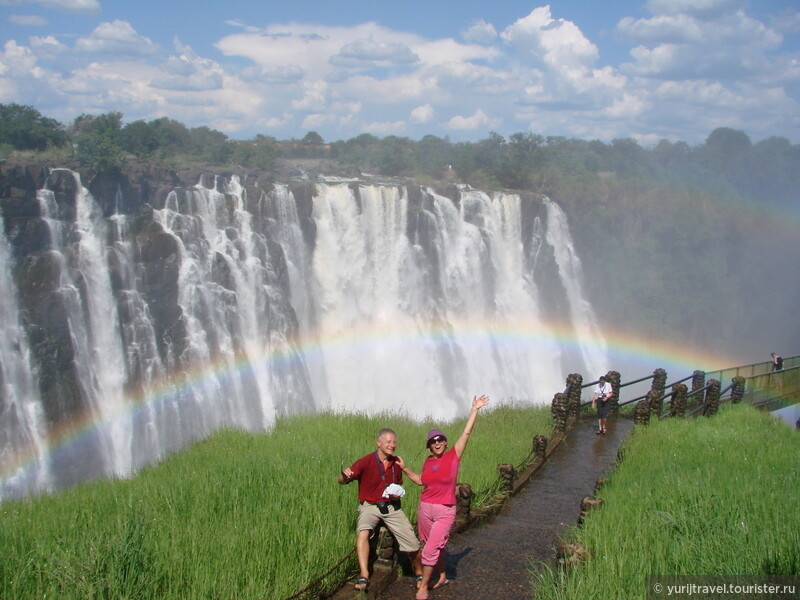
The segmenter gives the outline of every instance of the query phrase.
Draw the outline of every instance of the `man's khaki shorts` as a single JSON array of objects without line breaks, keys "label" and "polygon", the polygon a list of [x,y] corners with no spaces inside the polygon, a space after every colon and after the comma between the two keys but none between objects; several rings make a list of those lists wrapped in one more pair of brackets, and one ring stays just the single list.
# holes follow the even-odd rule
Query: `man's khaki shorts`
[{"label": "man's khaki shorts", "polygon": [[382,521],[398,541],[399,550],[405,552],[413,552],[419,549],[419,542],[407,517],[402,509],[397,510],[389,504],[387,514],[381,514],[376,505],[365,502],[358,505],[359,516],[356,531],[371,530],[377,527]]}]

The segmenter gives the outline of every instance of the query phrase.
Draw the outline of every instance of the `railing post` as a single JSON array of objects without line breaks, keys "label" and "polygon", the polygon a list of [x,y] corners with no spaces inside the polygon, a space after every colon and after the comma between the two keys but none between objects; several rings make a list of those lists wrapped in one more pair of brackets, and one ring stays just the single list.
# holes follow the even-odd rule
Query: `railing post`
[{"label": "railing post", "polygon": [[694,370],[692,378],[692,384],[691,391],[694,392],[704,387],[705,385],[705,372],[701,370]]},{"label": "railing post", "polygon": [[551,410],[554,421],[554,428],[558,431],[562,432],[566,431],[567,427],[568,409],[566,395],[563,393],[555,393],[552,403]]},{"label": "railing post", "polygon": [[471,504],[473,496],[473,491],[470,485],[466,483],[458,483],[456,486],[456,501],[457,499],[456,523],[460,526],[467,523],[469,521],[471,514]]},{"label": "railing post", "polygon": [[715,379],[710,379],[708,383],[708,387],[705,394],[705,406],[703,412],[704,416],[713,416],[717,411],[719,406],[720,398],[721,385],[719,381]]},{"label": "railing post", "polygon": [[643,399],[637,402],[635,407],[634,416],[634,423],[637,425],[646,425],[649,423],[650,413],[650,406],[647,400]]},{"label": "railing post", "polygon": [[672,393],[670,413],[670,416],[685,417],[688,388],[684,383],[677,383],[672,386]]},{"label": "railing post", "polygon": [[656,417],[660,417],[663,405],[663,390],[653,389],[646,394],[650,412],[650,413],[655,415]]},{"label": "railing post", "polygon": [[536,435],[533,439],[533,452],[535,456],[542,459],[546,458],[547,447],[548,443],[548,438],[543,435]]},{"label": "railing post", "polygon": [[741,402],[744,396],[746,383],[746,378],[742,376],[736,376],[732,378],[732,386],[730,395],[731,401],[734,404]]},{"label": "railing post", "polygon": [[500,487],[500,491],[504,493],[509,493],[513,492],[514,484],[517,476],[517,472],[513,465],[506,463],[501,463],[497,468],[501,478]]},{"label": "railing post", "polygon": [[567,398],[569,416],[577,419],[580,415],[582,383],[583,379],[579,373],[572,373],[566,378],[568,400]]},{"label": "railing post", "polygon": [[612,395],[609,401],[611,404],[609,408],[609,414],[613,415],[617,415],[619,410],[619,391],[621,379],[620,373],[616,371],[609,371],[606,375],[606,379],[612,384]]},{"label": "railing post", "polygon": [[659,396],[663,396],[665,391],[666,384],[667,378],[667,371],[661,368],[656,368],[653,373],[653,377],[651,385],[651,391],[657,392]]}]

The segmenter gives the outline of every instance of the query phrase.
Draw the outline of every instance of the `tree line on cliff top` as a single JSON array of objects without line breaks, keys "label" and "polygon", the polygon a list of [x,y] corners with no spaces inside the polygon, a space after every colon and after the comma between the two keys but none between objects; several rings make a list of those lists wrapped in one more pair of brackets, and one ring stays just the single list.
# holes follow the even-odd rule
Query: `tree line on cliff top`
[{"label": "tree line on cliff top", "polygon": [[712,131],[704,143],[694,146],[664,139],[648,150],[629,138],[605,142],[539,135],[531,132],[518,132],[506,137],[493,132],[481,141],[456,143],[430,134],[417,141],[393,135],[381,138],[366,133],[347,140],[326,143],[320,135],[311,130],[303,138],[281,141],[261,134],[250,140],[235,140],[206,126],[190,128],[168,117],[124,123],[122,112],[77,116],[68,126],[46,117],[33,107],[14,104],[0,104],[0,158],[16,151],[48,152],[59,158],[70,158],[92,173],[122,168],[129,157],[171,162],[178,166],[184,162],[201,162],[208,165],[235,165],[273,172],[281,159],[306,158],[325,159],[343,168],[387,176],[405,176],[424,181],[458,180],[483,189],[531,190],[557,196],[566,179],[612,174],[624,178],[644,178],[657,181],[675,181],[723,193],[731,193],[779,205],[792,200],[800,184],[800,147],[779,136],[753,143],[745,132],[723,127]]},{"label": "tree line on cliff top", "polygon": [[699,145],[663,140],[647,149],[631,139],[616,139],[608,143],[520,132],[506,137],[493,132],[481,141],[456,143],[430,134],[417,141],[402,137],[362,134],[347,140],[326,143],[318,133],[310,131],[303,138],[281,141],[261,134],[250,140],[234,140],[208,127],[190,128],[168,117],[124,124],[121,112],[79,116],[68,126],[43,116],[33,107],[0,104],[0,158],[26,150],[60,166],[78,164],[90,174],[122,169],[129,158],[157,161],[160,167],[204,166],[245,167],[273,174],[290,159],[319,160],[333,171],[407,177],[427,186],[459,181],[483,190],[525,190],[549,195],[567,211],[577,251],[582,260],[590,299],[604,321],[621,328],[707,348],[711,344],[725,344],[727,356],[761,356],[800,338],[800,324],[787,323],[780,315],[792,314],[800,299],[799,241],[795,228],[788,227],[797,217],[800,182],[800,147],[779,136],[753,143],[745,132],[718,127]]}]

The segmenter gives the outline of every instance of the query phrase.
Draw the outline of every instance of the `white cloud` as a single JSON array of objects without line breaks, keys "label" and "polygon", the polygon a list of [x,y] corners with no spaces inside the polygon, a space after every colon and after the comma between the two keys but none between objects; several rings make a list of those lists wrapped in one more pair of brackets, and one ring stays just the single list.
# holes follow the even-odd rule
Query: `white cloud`
[{"label": "white cloud", "polygon": [[618,24],[617,33],[621,37],[641,44],[630,51],[634,62],[622,65],[623,71],[639,76],[666,79],[690,79],[699,78],[732,79],[762,76],[774,70],[775,66],[768,55],[781,46],[782,36],[759,21],[751,18],[741,11],[731,13],[724,14],[713,20],[703,20],[684,14],[657,16],[650,19],[624,19]]},{"label": "white cloud", "polygon": [[372,63],[377,62],[395,64],[410,64],[418,61],[419,57],[415,54],[404,43],[395,43],[384,41],[378,41],[370,39],[359,39],[348,43],[343,46],[338,54],[331,58],[333,62],[338,56],[346,60],[350,59],[360,62]]},{"label": "white cloud", "polygon": [[734,12],[744,8],[746,4],[745,0],[648,0],[647,7],[653,14],[685,14],[694,15],[703,18],[714,18],[726,13]]},{"label": "white cloud", "polygon": [[516,50],[520,57],[534,63],[542,63],[552,69],[562,68],[571,69],[591,67],[599,57],[599,50],[592,42],[588,40],[574,23],[563,19],[552,19],[549,6],[535,8],[528,16],[518,20],[503,31],[500,36]]},{"label": "white cloud", "polygon": [[7,20],[14,25],[26,27],[42,27],[48,24],[47,20],[40,16],[32,15],[10,15]]},{"label": "white cloud", "polygon": [[491,118],[487,115],[481,109],[477,109],[470,117],[456,116],[452,117],[444,126],[448,129],[465,131],[463,130],[492,129],[497,128],[501,123],[501,119]]},{"label": "white cloud", "polygon": [[485,44],[490,44],[497,40],[498,35],[493,25],[481,19],[479,19],[471,24],[469,28],[461,33],[461,37],[466,41],[470,43]]},{"label": "white cloud", "polygon": [[158,46],[146,37],[140,36],[128,22],[120,20],[116,20],[112,22],[103,22],[92,32],[90,36],[78,39],[75,45],[76,51],[94,54],[113,54],[135,56],[145,56],[155,54],[158,50]]},{"label": "white cloud", "polygon": [[430,122],[434,116],[434,109],[431,104],[427,104],[416,107],[410,112],[410,118],[411,122],[420,124]]},{"label": "white cloud", "polygon": [[0,5],[9,5],[38,4],[46,8],[75,13],[94,14],[99,13],[101,9],[100,4],[98,0],[0,0]]},{"label": "white cloud", "polygon": [[406,126],[404,121],[394,121],[390,122],[374,122],[366,124],[362,128],[362,132],[370,133],[374,135],[396,135],[405,132]]}]

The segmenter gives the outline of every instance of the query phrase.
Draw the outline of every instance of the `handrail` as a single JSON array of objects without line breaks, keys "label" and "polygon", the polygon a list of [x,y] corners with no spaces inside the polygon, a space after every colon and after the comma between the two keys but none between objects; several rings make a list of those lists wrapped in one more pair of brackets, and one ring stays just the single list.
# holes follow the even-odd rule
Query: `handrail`
[{"label": "handrail", "polygon": [[621,388],[624,387],[645,381],[649,379],[653,379],[655,377],[655,373],[650,375],[646,376],[639,379],[633,380],[629,382],[624,383],[620,383],[619,387]]}]

